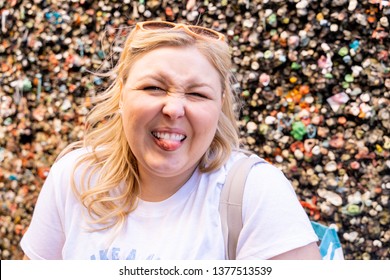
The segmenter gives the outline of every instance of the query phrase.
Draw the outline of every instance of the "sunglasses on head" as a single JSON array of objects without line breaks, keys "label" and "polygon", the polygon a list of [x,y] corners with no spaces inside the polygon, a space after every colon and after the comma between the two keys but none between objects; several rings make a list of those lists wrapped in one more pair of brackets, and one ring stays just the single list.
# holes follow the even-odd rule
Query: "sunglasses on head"
[{"label": "sunglasses on head", "polygon": [[182,28],[189,33],[195,36],[199,36],[208,38],[218,40],[224,41],[225,37],[224,35],[214,30],[207,28],[199,26],[182,24],[180,23],[178,24],[170,22],[162,21],[148,21],[144,22],[140,22],[136,24],[136,28],[145,31],[169,30],[173,30]]}]

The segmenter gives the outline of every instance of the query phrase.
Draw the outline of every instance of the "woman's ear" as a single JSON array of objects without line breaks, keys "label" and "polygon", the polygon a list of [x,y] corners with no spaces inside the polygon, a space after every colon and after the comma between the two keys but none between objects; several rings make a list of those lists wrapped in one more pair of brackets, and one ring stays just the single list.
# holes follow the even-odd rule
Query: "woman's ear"
[{"label": "woman's ear", "polygon": [[228,100],[227,95],[225,88],[222,92],[221,99],[221,110],[227,105],[229,104],[229,100],[228,102],[227,98]]}]

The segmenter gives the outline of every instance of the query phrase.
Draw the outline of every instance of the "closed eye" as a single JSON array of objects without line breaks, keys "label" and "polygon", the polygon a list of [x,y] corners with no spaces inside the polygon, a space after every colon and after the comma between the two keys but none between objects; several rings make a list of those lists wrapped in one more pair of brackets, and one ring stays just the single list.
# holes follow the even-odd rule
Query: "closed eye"
[{"label": "closed eye", "polygon": [[144,87],[143,90],[148,91],[164,91],[164,92],[166,91],[161,88],[156,86],[147,86],[149,87]]},{"label": "closed eye", "polygon": [[168,92],[162,88],[161,88],[157,86],[147,86],[142,88],[142,90],[146,93],[150,95],[161,96],[166,94]]},{"label": "closed eye", "polygon": [[207,99],[208,99],[210,98],[206,95],[201,93],[195,92],[191,92],[187,93],[187,95],[198,98]]}]

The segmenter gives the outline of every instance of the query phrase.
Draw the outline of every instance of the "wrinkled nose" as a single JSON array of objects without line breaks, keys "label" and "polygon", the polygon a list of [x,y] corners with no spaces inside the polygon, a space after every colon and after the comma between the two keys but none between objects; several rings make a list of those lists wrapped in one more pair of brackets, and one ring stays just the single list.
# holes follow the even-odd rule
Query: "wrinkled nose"
[{"label": "wrinkled nose", "polygon": [[185,99],[179,96],[167,95],[165,98],[162,110],[162,113],[171,119],[177,119],[184,116],[185,112]]}]

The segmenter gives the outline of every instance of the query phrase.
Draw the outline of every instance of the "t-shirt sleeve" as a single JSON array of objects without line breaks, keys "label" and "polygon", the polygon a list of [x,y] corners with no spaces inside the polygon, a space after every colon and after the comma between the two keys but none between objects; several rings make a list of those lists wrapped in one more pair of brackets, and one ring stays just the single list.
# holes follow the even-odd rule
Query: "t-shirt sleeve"
[{"label": "t-shirt sleeve", "polygon": [[237,259],[268,259],[275,256],[293,249],[301,247],[318,240],[318,239],[312,227],[308,216],[300,204],[295,192],[289,181],[281,171],[273,165],[266,163],[259,163],[252,168],[248,176],[244,192],[243,203],[243,228],[238,239]]},{"label": "t-shirt sleeve", "polygon": [[63,230],[60,207],[61,199],[59,192],[58,179],[57,166],[53,165],[47,177],[38,197],[31,222],[29,227],[22,239],[20,245],[26,256],[27,256],[31,259],[62,259],[62,255],[61,253],[65,238]]}]

